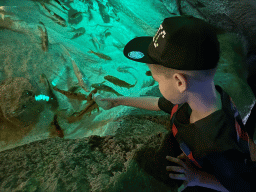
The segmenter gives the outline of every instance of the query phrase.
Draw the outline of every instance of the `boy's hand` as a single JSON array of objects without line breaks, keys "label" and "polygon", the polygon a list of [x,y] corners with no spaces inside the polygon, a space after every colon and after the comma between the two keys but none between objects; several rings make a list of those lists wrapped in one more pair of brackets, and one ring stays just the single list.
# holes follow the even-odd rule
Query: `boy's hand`
[{"label": "boy's hand", "polygon": [[[102,98],[100,95],[93,95],[93,100],[95,100],[97,104],[105,110],[108,110],[117,106],[119,106],[118,102],[116,98]],[[98,96],[98,98],[96,97]]]},{"label": "boy's hand", "polygon": [[[170,173],[170,178],[181,180],[184,180],[183,184],[179,187],[178,192],[179,192],[183,191],[186,187],[193,186],[198,186],[199,184],[200,171],[194,168],[189,160],[183,152],[181,155],[180,155],[176,158],[169,156],[166,157],[167,159],[168,160],[176,163],[180,165],[181,166],[167,166],[166,169],[167,171],[171,171],[181,173],[179,174],[174,174]],[[182,161],[183,158],[186,161]]]}]

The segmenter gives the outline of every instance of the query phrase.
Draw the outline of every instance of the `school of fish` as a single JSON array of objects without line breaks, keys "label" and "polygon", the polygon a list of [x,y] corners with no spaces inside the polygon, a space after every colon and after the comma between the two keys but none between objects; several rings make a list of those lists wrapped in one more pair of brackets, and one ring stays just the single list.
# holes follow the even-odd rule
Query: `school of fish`
[{"label": "school of fish", "polygon": [[[81,101],[87,101],[87,104],[85,108],[79,112],[74,112],[71,116],[67,117],[68,122],[72,123],[81,119],[84,114],[90,114],[96,108],[99,112],[99,107],[96,102],[92,98],[92,94],[97,93],[97,91],[109,92],[119,96],[124,96],[119,93],[112,87],[104,84],[107,81],[116,86],[129,89],[135,87],[138,81],[134,74],[134,73],[129,70],[134,70],[138,72],[135,68],[127,66],[119,67],[117,68],[117,72],[123,73],[132,76],[136,82],[132,84],[111,75],[105,75],[103,83],[97,83],[91,84],[87,76],[75,61],[75,60],[70,54],[66,47],[61,43],[60,46],[72,64],[73,71],[78,81],[79,82],[71,87],[66,91],[58,88],[58,83],[61,77],[63,80],[67,68],[70,70],[68,66],[64,67],[59,71],[59,75],[50,83],[44,72],[40,76],[40,82],[43,83],[46,88],[46,94],[51,99],[46,102],[50,105],[50,109],[55,113],[51,126],[51,134],[62,138],[64,137],[64,133],[57,120],[61,110],[59,110],[59,103],[54,91],[58,92],[70,99]],[[97,51],[89,49],[88,53],[90,53],[97,57],[106,61],[112,61],[111,57],[101,52],[105,48],[105,39],[112,35],[108,30],[113,26],[110,22],[110,17],[108,11],[108,7],[97,1],[99,7],[99,11],[105,24],[96,24],[95,28],[99,27],[103,27],[107,28],[97,37],[94,33],[88,34],[86,33],[86,29],[82,27],[77,28],[70,25],[70,30],[66,31],[72,35],[71,40],[77,39],[84,35],[89,35],[89,39]],[[68,3],[64,3],[60,0],[40,1],[35,0],[35,4],[39,7],[39,11],[45,16],[57,24],[63,27],[67,27],[70,20],[75,20],[85,16],[88,13],[84,12],[78,11],[68,15],[68,21],[60,15],[67,14],[70,10]],[[39,25],[37,26],[41,40],[41,44],[43,52],[48,52],[50,46],[47,28],[43,22],[39,20]],[[118,49],[124,48],[125,44],[120,42],[116,43],[111,44]],[[81,88],[86,92],[90,92],[89,96],[75,91]],[[60,11],[58,14],[52,11],[50,7],[53,7]],[[101,67],[101,70],[93,70],[100,74],[104,73]],[[88,14],[91,20],[92,15],[89,7]],[[0,11],[2,17],[9,14]],[[151,75],[150,71],[146,71],[146,75]],[[69,61],[64,58],[64,62]],[[94,88],[93,92],[90,88]]]}]

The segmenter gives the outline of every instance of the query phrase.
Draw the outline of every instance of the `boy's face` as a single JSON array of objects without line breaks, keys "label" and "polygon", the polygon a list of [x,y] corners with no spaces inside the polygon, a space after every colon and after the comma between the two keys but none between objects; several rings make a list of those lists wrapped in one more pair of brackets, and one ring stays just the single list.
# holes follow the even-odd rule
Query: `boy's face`
[{"label": "boy's face", "polygon": [[163,73],[159,72],[159,70],[157,70],[157,66],[153,64],[147,64],[151,71],[153,79],[159,83],[159,89],[164,98],[168,100],[174,104],[181,104],[187,102],[187,97],[186,92],[187,88],[187,84],[186,80],[182,74],[177,73],[173,74],[171,78],[166,78]]}]

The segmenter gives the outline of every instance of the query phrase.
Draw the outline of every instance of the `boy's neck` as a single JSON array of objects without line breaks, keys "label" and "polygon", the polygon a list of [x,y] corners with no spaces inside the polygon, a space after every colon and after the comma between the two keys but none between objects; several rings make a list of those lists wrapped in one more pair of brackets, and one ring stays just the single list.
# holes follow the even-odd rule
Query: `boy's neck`
[{"label": "boy's neck", "polygon": [[[210,92],[211,91],[207,92],[206,91],[207,95],[204,94],[203,97],[198,94],[196,98],[196,96],[191,100],[194,102],[188,102],[192,111],[190,118],[190,122],[194,123],[194,122],[199,120],[209,115],[222,108],[221,96],[219,92],[214,88],[214,90]],[[203,99],[206,98],[208,99]]]}]

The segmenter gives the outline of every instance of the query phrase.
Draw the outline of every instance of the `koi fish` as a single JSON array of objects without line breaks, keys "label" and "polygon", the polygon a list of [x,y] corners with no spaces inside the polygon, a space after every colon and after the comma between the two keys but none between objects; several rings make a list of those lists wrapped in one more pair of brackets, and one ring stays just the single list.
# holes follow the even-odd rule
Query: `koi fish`
[{"label": "koi fish", "polygon": [[64,133],[59,124],[57,120],[57,116],[55,113],[53,121],[51,123],[52,129],[50,133],[50,136],[56,136],[56,133],[58,137],[62,138],[64,137]]},{"label": "koi fish", "polygon": [[67,97],[71,99],[83,100],[87,100],[87,97],[85,95],[78,93],[74,93],[70,91],[66,91],[58,89],[55,85],[53,88],[54,90],[59,92],[61,93]]},{"label": "koi fish", "polygon": [[43,72],[40,77],[40,82],[44,84],[48,89],[47,90],[47,94],[50,98],[51,99],[47,102],[51,104],[51,109],[52,111],[56,111],[58,109],[59,105],[57,99],[57,98],[53,92],[52,88],[45,74]]},{"label": "koi fish", "polygon": [[95,52],[91,50],[89,51],[88,52],[88,53],[92,53],[105,60],[112,60],[111,57],[108,56],[104,54]]},{"label": "koi fish", "polygon": [[124,96],[122,95],[117,92],[112,88],[101,83],[97,83],[99,84],[92,84],[92,87],[98,90],[100,90],[113,93],[117,95],[118,96]]},{"label": "koi fish", "polygon": [[118,86],[127,88],[129,89],[135,86],[137,82],[133,85],[132,85],[128,83],[113,76],[108,75],[103,78],[114,84]]},{"label": "koi fish", "polygon": [[39,23],[42,25],[43,25],[44,29],[44,31],[39,25],[38,28],[41,32],[42,43],[42,47],[43,51],[48,51],[48,35],[47,30],[44,24],[40,21]]}]

